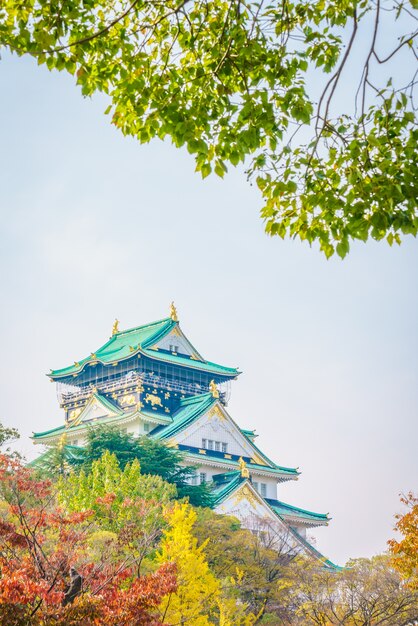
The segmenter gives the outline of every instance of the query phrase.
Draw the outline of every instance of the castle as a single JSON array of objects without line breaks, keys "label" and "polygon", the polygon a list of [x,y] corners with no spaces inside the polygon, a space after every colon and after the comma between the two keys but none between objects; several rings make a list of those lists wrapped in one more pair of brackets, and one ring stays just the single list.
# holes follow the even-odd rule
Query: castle
[{"label": "castle", "polygon": [[186,464],[197,466],[193,483],[210,482],[214,507],[215,512],[236,516],[244,526],[259,534],[274,536],[281,549],[306,554],[322,560],[327,567],[335,567],[317,551],[307,537],[307,529],[329,524],[329,515],[316,513],[288,504],[278,499],[278,486],[287,481],[299,479],[299,470],[278,465],[267,457],[255,444],[255,431],[241,429],[226,409],[231,384],[240,373],[237,369],[217,364],[204,359],[181,330],[174,303],[167,318],[127,330],[120,330],[116,320],[109,340],[95,352],[65,368],[51,371],[48,375],[57,385],[59,403],[65,414],[65,424],[47,431],[33,434],[34,444],[54,445],[64,438],[67,446],[74,448],[83,446],[87,430],[95,424],[108,424],[132,435],[153,437],[181,450]]}]

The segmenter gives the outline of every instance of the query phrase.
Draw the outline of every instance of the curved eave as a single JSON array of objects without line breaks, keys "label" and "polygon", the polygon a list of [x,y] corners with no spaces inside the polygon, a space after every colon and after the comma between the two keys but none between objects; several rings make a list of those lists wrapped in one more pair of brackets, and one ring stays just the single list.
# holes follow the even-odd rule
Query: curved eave
[{"label": "curved eave", "polygon": [[315,518],[302,517],[276,513],[278,515],[290,525],[309,527],[312,528],[320,526],[328,526],[329,522],[330,522],[331,518],[321,519],[323,518],[313,519]]},{"label": "curved eave", "polygon": [[[166,362],[195,370],[199,370],[203,372],[225,377],[230,378],[234,378],[242,373],[238,369],[226,367],[220,365],[209,361],[200,361],[180,356],[174,357],[170,355],[144,348],[139,350],[143,355],[157,361]],[[167,359],[163,357],[167,355]]]},{"label": "curved eave", "polygon": [[[225,459],[218,457],[211,456],[206,454],[201,454],[184,449],[180,443],[179,448],[191,462],[196,461],[200,461],[200,465],[203,464],[214,467],[221,468],[225,471],[226,468],[236,471],[239,466],[238,460],[230,459]],[[250,471],[262,476],[274,478],[279,482],[283,482],[291,480],[298,480],[299,474],[291,469],[287,470],[283,468],[274,468],[251,463],[248,463],[247,466]]]},{"label": "curved eave", "polygon": [[107,359],[87,357],[79,361],[77,367],[75,365],[56,370],[52,370],[48,375],[52,380],[56,380],[77,375],[81,373],[87,365],[95,364],[99,363],[105,366],[120,362],[130,358],[137,354],[141,345],[149,346],[149,342],[155,342],[171,331],[174,326],[179,323],[168,318],[164,318],[151,323],[121,331],[111,336],[108,341],[97,350],[97,353],[105,351],[107,349],[120,338],[138,334],[154,327],[160,327],[152,332],[149,337],[142,338],[135,336],[132,342],[137,346],[135,350],[130,350],[129,339],[126,344],[121,346],[120,350],[128,348],[129,352],[116,358]]},{"label": "curved eave", "polygon": [[276,514],[290,524],[300,525],[312,527],[328,525],[331,520],[327,514],[318,513],[307,510],[273,499],[265,498],[266,501]]},{"label": "curved eave", "polygon": [[69,425],[68,427],[60,426],[50,430],[33,434],[30,438],[36,443],[44,443],[45,440],[51,442],[59,439],[62,434],[67,433],[81,432],[89,428],[92,424],[103,423],[110,424],[115,423],[119,423],[123,424],[131,422],[138,418],[147,423],[164,426],[169,425],[172,421],[170,417],[166,417],[158,414],[151,413],[144,411],[136,411],[136,410],[105,418],[96,418],[92,420],[86,421],[74,426]]},{"label": "curved eave", "polygon": [[164,359],[164,354],[150,349],[139,347],[125,356],[117,358],[111,361],[105,361],[99,358],[88,358],[80,362],[80,366],[74,369],[66,368],[59,370],[52,371],[46,375],[53,381],[56,381],[65,378],[69,378],[77,376],[82,373],[87,366],[100,364],[106,367],[110,367],[117,363],[128,360],[138,355],[143,356],[155,361],[169,363],[188,368],[194,371],[196,370],[227,378],[234,378],[241,374],[239,370],[232,368],[222,368],[224,367],[208,361],[202,362],[182,357],[176,357],[178,361],[168,358]]}]

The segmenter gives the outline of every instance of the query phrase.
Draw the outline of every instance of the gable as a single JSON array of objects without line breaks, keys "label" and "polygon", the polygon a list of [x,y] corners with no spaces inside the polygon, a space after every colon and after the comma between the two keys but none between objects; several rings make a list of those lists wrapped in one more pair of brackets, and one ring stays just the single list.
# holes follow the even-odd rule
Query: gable
[{"label": "gable", "polygon": [[215,511],[223,514],[234,515],[240,519],[245,519],[252,515],[262,518],[267,518],[272,520],[276,517],[271,510],[250,485],[248,482],[243,482],[238,488],[225,498],[221,503],[216,506]]},{"label": "gable", "polygon": [[[218,402],[190,425],[178,432],[175,438],[176,443],[196,448],[203,448],[223,452],[234,455],[252,458],[256,464],[268,466],[266,462],[243,434],[236,424]],[[226,443],[226,449],[221,445]]]},{"label": "gable", "polygon": [[243,527],[248,529],[258,534],[261,533],[268,538],[268,543],[272,548],[274,545],[279,552],[306,552],[306,547],[302,543],[302,538],[293,531],[268,505],[247,480],[239,485],[240,486],[224,498],[215,508],[215,512],[222,514],[237,517],[241,522]]},{"label": "gable", "polygon": [[216,506],[214,510],[219,513],[234,516],[243,522],[245,527],[249,528],[253,527],[255,528],[260,524],[260,520],[272,523],[287,531],[287,526],[272,510],[249,482],[245,481]]},{"label": "gable", "polygon": [[69,426],[73,426],[78,425],[83,422],[105,418],[114,417],[123,413],[122,411],[112,404],[109,401],[98,394],[94,394],[79,414],[74,416],[72,420],[70,421]]},{"label": "gable", "polygon": [[176,355],[185,355],[198,360],[203,360],[203,359],[182,332],[178,325],[175,325],[164,337],[154,344],[149,347],[153,350],[163,350]]}]

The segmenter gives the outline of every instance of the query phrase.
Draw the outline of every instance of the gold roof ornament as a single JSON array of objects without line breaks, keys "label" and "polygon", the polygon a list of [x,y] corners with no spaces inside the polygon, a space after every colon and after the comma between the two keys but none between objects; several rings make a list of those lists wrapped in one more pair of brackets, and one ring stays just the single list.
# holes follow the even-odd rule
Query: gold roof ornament
[{"label": "gold roof ornament", "polygon": [[238,461],[239,469],[240,467],[241,477],[245,478],[249,478],[249,471],[246,463],[241,456]]},{"label": "gold roof ornament", "polygon": [[117,319],[115,319],[112,329],[112,336],[113,336],[119,332],[119,320]]},{"label": "gold roof ornament", "polygon": [[170,317],[173,321],[177,322],[178,320],[178,315],[177,310],[174,304],[174,301],[172,301],[170,307]]},{"label": "gold roof ornament", "polygon": [[214,398],[219,398],[219,391],[214,380],[211,380],[209,384],[209,390]]}]

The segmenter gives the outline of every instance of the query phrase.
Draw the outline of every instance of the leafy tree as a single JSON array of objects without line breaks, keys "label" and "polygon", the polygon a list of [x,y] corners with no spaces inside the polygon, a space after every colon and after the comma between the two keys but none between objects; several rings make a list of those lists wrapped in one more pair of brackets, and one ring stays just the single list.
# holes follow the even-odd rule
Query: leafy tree
[{"label": "leafy tree", "polygon": [[83,469],[78,473],[71,473],[58,482],[58,502],[70,512],[92,510],[100,523],[100,531],[91,537],[91,546],[98,555],[105,546],[107,554],[118,548],[120,535],[125,538],[127,554],[135,557],[136,570],[139,577],[144,560],[151,556],[152,552],[158,545],[165,522],[163,513],[165,508],[176,495],[176,487],[165,482],[158,476],[141,474],[140,466],[138,460],[126,464],[122,470],[114,454],[106,451],[100,459],[93,462],[90,472],[86,474]]},{"label": "leafy tree", "polygon": [[313,563],[306,562],[306,559],[294,563],[286,583],[282,584],[281,607],[288,610],[286,618],[282,617],[284,624],[307,626],[309,624],[320,626],[376,626],[380,625],[391,626],[404,626],[414,622],[418,617],[418,594],[406,588],[397,572],[391,568],[389,558],[385,555],[367,559],[357,559],[348,563],[348,567],[338,572],[328,570]]},{"label": "leafy tree", "polygon": [[394,528],[403,536],[400,541],[393,539],[388,541],[393,558],[393,565],[407,582],[410,587],[418,591],[418,499],[413,493],[409,492],[406,496],[401,496],[401,502],[408,508],[405,514],[396,516],[397,522]]},{"label": "leafy tree", "polygon": [[157,561],[163,563],[167,562],[176,563],[178,574],[178,587],[175,593],[170,594],[161,604],[162,621],[166,621],[170,624],[192,624],[196,626],[209,626],[216,607],[216,599],[219,593],[219,584],[214,575],[210,572],[203,550],[204,546],[197,547],[197,542],[192,533],[192,528],[197,514],[186,504],[179,504],[174,506],[169,519],[169,527],[165,531]]},{"label": "leafy tree", "polygon": [[[20,438],[20,435],[17,429],[9,427],[5,427],[0,421],[0,449],[6,446],[8,447],[2,452],[10,455],[11,451],[9,444],[16,440]],[[15,454],[17,453],[12,453]]]},{"label": "leafy tree", "polygon": [[188,482],[196,473],[195,467],[183,465],[184,461],[184,456],[179,450],[149,437],[135,437],[130,434],[126,434],[115,428],[99,425],[90,429],[87,436],[87,442],[85,448],[80,451],[80,457],[70,461],[76,466],[81,466],[88,472],[95,461],[101,458],[105,451],[109,451],[115,455],[123,469],[126,465],[137,459],[140,464],[142,474],[158,475],[168,483],[176,486],[178,498],[188,497],[191,504],[195,506],[209,506],[211,502],[210,490],[207,484],[193,486]]},{"label": "leafy tree", "polygon": [[[146,143],[155,137],[169,137],[177,147],[184,146],[195,156],[196,168],[204,177],[213,171],[222,178],[229,167],[246,161],[248,175],[260,188],[264,203],[261,213],[269,235],[298,237],[309,242],[317,241],[327,257],[336,252],[342,257],[347,254],[351,240],[386,239],[391,245],[406,234],[417,234],[417,131],[414,106],[417,0],[331,0],[316,2],[309,0],[281,0],[275,3],[254,0],[69,0],[65,2],[38,0],[4,0],[0,8],[0,42],[14,53],[31,55],[50,69],[63,70],[75,75],[84,95],[100,91],[109,94],[112,123],[124,133]],[[411,69],[411,76],[399,85],[387,79],[399,63]],[[336,104],[336,96],[344,92],[344,104]],[[347,77],[355,84],[347,94]]]},{"label": "leafy tree", "polygon": [[216,576],[222,580],[224,593],[227,597],[239,599],[246,604],[250,611],[260,619],[268,612],[276,611],[280,603],[278,597],[281,582],[289,565],[296,556],[289,549],[287,533],[282,535],[261,519],[256,534],[240,527],[240,523],[236,518],[217,514],[208,509],[202,509],[197,512],[197,519],[193,531],[200,545],[205,545],[206,538],[211,537],[205,548],[209,566]]},{"label": "leafy tree", "polygon": [[202,516],[203,512],[194,510],[188,505],[183,503],[176,503],[169,515],[169,526],[165,531],[158,558],[159,562],[171,562],[176,565],[178,574],[178,586],[176,592],[165,598],[161,606],[162,620],[174,625],[193,624],[193,626],[208,626],[214,623],[224,626],[251,626],[256,623],[257,617],[249,611],[247,606],[238,595],[232,596],[229,592],[225,582],[218,579],[213,570],[209,565],[206,552],[212,541],[212,533],[209,528],[204,541],[199,546],[195,535],[195,526],[198,514]]},{"label": "leafy tree", "polygon": [[[55,490],[50,481],[37,481],[32,471],[10,456],[0,455],[0,622],[9,626],[33,626],[97,624],[127,626],[160,626],[156,610],[164,595],[176,589],[175,566],[163,564],[155,574],[138,577],[136,571],[138,556],[131,550],[132,538],[128,532],[119,532],[116,540],[108,538],[99,554],[94,551],[94,538],[102,531],[103,515],[91,509],[69,511],[57,506]],[[112,494],[105,493],[102,500],[112,499]],[[77,588],[73,583],[79,580]]]},{"label": "leafy tree", "polygon": [[63,476],[69,473],[73,466],[80,466],[84,459],[82,451],[78,446],[67,445],[67,435],[63,434],[57,444],[50,446],[44,453],[29,464],[29,466],[33,466],[40,477],[48,477],[53,479],[59,476]]}]

